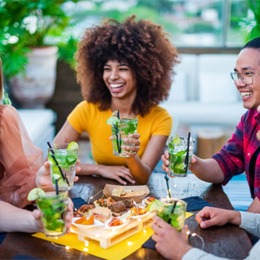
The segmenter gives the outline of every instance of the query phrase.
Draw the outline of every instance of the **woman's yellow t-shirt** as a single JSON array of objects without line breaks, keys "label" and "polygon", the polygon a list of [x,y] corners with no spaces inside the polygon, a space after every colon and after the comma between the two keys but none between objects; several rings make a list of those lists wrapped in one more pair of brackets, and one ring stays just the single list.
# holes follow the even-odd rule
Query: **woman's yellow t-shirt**
[{"label": "woman's yellow t-shirt", "polygon": [[[87,132],[89,136],[94,161],[99,164],[112,165],[126,165],[125,159],[113,155],[112,146],[112,141],[108,138],[112,135],[111,126],[106,123],[107,119],[111,116],[112,112],[111,110],[101,111],[98,109],[98,105],[82,101],[75,108],[69,115],[67,119],[71,126],[79,133]],[[141,142],[138,154],[140,158],[141,158],[152,135],[160,135],[169,136],[171,131],[172,123],[172,119],[168,112],[163,108],[159,106],[155,106],[149,111],[151,112],[143,117],[137,115],[138,121],[137,133],[139,133]]]}]

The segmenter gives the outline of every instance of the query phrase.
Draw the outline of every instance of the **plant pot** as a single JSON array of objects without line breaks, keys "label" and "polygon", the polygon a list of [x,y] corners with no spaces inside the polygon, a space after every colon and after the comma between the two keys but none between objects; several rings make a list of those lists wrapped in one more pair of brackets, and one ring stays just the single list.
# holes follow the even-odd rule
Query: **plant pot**
[{"label": "plant pot", "polygon": [[57,54],[58,48],[55,46],[47,46],[49,47],[33,48],[32,47],[32,51],[28,54],[28,63],[24,74],[19,74],[10,79],[9,84],[11,93],[15,100],[20,104],[22,108],[44,108],[46,103],[50,100],[54,93],[56,80],[56,76]]}]

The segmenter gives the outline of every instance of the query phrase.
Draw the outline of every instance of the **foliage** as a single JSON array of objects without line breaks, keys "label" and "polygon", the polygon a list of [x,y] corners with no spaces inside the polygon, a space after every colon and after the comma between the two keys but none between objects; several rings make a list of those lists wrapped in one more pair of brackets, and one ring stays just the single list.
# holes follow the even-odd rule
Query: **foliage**
[{"label": "foliage", "polygon": [[36,0],[32,1],[24,0],[0,0],[0,27],[3,31],[0,35],[0,55],[3,61],[3,67],[4,75],[9,78],[19,73],[24,71],[28,60],[26,55],[30,50],[31,47],[36,47],[48,45],[58,44],[57,37],[61,36],[65,29],[69,26],[70,18],[64,11],[62,8],[63,4],[67,2],[76,2],[79,0]]},{"label": "foliage", "polygon": [[92,3],[96,6],[91,9],[87,10],[80,10],[74,14],[74,19],[77,19],[75,23],[78,23],[87,17],[92,18],[96,21],[97,20],[101,20],[107,18],[111,18],[120,21],[124,20],[127,17],[134,14],[137,16],[137,19],[148,19],[154,22],[159,24],[170,34],[176,34],[180,32],[177,26],[163,15],[160,13],[165,11],[165,7],[161,4],[166,2],[168,7],[172,0],[155,1],[145,0],[137,0],[135,5],[131,6],[125,10],[119,10],[116,5],[109,9],[104,8],[104,4],[108,1],[100,0],[102,1],[95,1]]},{"label": "foliage", "polygon": [[194,23],[185,30],[183,31],[186,33],[198,33],[196,34],[203,33],[212,33],[212,31],[216,31],[216,30],[213,25],[209,24],[211,23],[203,22],[198,22]]},{"label": "foliage", "polygon": [[5,105],[12,105],[12,101],[10,99],[8,94],[5,90],[4,88],[3,90],[3,94],[2,103]]},{"label": "foliage", "polygon": [[248,0],[248,5],[252,12],[253,12],[254,16],[254,21],[255,21],[254,25],[252,29],[248,35],[246,41],[252,40],[253,39],[257,37],[260,37],[260,1],[256,0]]}]

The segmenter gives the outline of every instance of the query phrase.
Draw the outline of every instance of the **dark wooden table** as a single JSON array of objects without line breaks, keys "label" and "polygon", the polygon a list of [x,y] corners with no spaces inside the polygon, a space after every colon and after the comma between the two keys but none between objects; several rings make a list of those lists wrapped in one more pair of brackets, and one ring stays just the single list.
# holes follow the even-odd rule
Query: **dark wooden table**
[{"label": "dark wooden table", "polygon": [[[14,259],[15,256],[20,255],[25,255],[40,259],[99,259],[99,258],[74,249],[67,250],[62,246],[51,243],[47,241],[32,237],[30,234],[22,233],[8,233],[4,241],[0,246],[0,259]],[[246,232],[238,227],[233,225],[227,225],[223,227],[215,227],[204,230],[200,229],[193,216],[186,220],[187,223],[191,232],[195,232],[204,238],[205,244],[204,250],[218,256],[235,259],[244,259],[247,255],[252,246],[249,238]],[[106,183],[113,184],[119,184],[110,180],[97,177],[81,176],[79,181],[75,185],[70,194],[72,198],[76,197],[80,197],[87,201],[88,201],[90,197],[102,190]],[[223,191],[221,185],[210,185],[208,189],[200,196],[215,206],[229,209],[233,209],[226,195]],[[162,174],[154,174],[150,180],[149,187],[152,195],[158,197],[165,197],[166,193],[166,185],[162,180],[165,176]],[[164,259],[156,250],[141,248],[126,258],[128,259]],[[201,245],[200,241],[195,239],[192,243],[192,245],[200,247]],[[98,199],[103,193],[99,193],[94,199]]]}]

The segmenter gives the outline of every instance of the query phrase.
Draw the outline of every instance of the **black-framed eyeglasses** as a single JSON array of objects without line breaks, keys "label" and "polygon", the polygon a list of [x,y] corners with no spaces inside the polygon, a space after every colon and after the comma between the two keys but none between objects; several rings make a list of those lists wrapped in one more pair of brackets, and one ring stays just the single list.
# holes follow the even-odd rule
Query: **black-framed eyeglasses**
[{"label": "black-framed eyeglasses", "polygon": [[245,84],[249,85],[253,84],[253,77],[255,76],[259,76],[260,74],[256,74],[251,72],[240,73],[236,72],[231,72],[230,75],[233,81],[235,82],[239,80],[239,79]]}]

